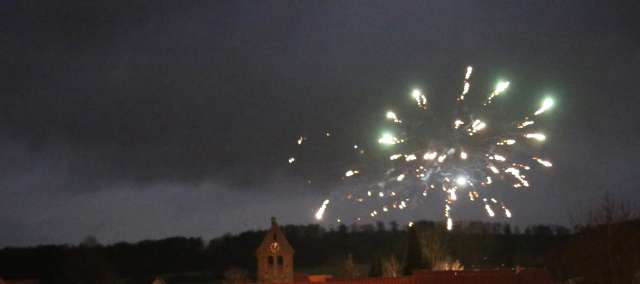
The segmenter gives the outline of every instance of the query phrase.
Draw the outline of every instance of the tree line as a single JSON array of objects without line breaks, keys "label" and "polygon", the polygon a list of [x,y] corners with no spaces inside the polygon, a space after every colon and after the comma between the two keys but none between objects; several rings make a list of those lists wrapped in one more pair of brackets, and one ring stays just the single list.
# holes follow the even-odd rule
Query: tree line
[{"label": "tree line", "polygon": [[[443,223],[427,221],[417,222],[412,228],[400,227],[395,222],[332,227],[328,229],[316,224],[282,226],[283,231],[295,250],[295,268],[297,272],[316,273],[329,273],[342,277],[354,276],[344,271],[345,261],[350,259],[358,276],[381,276],[385,266],[388,275],[402,266],[404,273],[408,269],[434,266],[438,261],[459,261],[467,269],[521,266],[534,267],[544,267],[548,252],[566,246],[572,235],[569,229],[559,226],[540,225],[527,227],[523,230],[506,224],[477,222],[458,223],[454,231],[446,231]],[[151,283],[147,281],[158,275],[174,275],[178,277],[201,277],[209,279],[223,279],[225,271],[233,268],[246,270],[252,278],[256,268],[255,251],[267,231],[248,231],[237,234],[228,234],[207,242],[200,238],[176,237],[158,240],[146,240],[134,243],[121,242],[109,245],[102,245],[90,236],[78,245],[48,245],[20,248],[8,247],[0,250],[0,278],[40,278],[42,283],[99,283],[104,280],[129,279],[131,283]],[[417,264],[407,263],[412,251],[421,251]],[[412,230],[416,235],[412,237]]]},{"label": "tree line", "polygon": [[[548,269],[559,280],[573,279],[576,283],[629,283],[640,279],[640,220],[636,211],[632,211],[613,199],[605,197],[602,208],[595,208],[586,214],[586,219],[571,230],[566,227],[551,225],[535,225],[522,228],[501,223],[477,222],[457,222],[453,231],[447,231],[443,222],[421,221],[410,226],[400,226],[396,223],[356,224],[325,228],[317,224],[303,225],[287,225],[280,227],[295,250],[294,263],[296,272],[312,274],[332,274],[339,278],[378,277],[395,277],[408,274],[417,269],[451,270],[460,269],[488,269],[522,267],[540,267]],[[256,263],[255,252],[267,231],[260,230],[225,235],[208,241],[198,238],[178,237],[129,243],[125,242],[103,245],[93,237],[88,237],[77,245],[44,245],[32,247],[7,247],[0,250],[0,278],[39,278],[41,283],[150,283],[157,275],[180,282],[209,282],[239,275],[255,279]]]}]

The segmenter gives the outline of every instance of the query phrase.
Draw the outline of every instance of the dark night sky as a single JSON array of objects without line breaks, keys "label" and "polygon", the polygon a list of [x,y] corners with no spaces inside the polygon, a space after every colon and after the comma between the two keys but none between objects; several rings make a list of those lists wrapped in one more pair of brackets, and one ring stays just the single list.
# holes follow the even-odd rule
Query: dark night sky
[{"label": "dark night sky", "polygon": [[[522,106],[530,106],[541,94],[553,93],[559,105],[547,119],[549,143],[543,151],[555,161],[555,169],[535,177],[535,190],[509,195],[514,224],[553,223],[569,225],[569,214],[597,201],[606,190],[633,203],[640,199],[639,168],[630,162],[640,160],[637,73],[635,66],[640,65],[639,1],[630,1],[340,1],[71,1],[3,1],[0,12],[0,125],[0,246],[46,243],[75,243],[91,233],[104,242],[183,235],[208,237],[268,226],[268,216],[275,215],[284,223],[312,223],[313,210],[330,189],[318,186],[306,187],[300,178],[287,169],[288,150],[299,133],[330,129],[371,136],[385,106],[404,97],[411,86],[422,86],[450,95],[456,94],[465,65],[475,66],[477,87],[487,86],[498,78],[509,78]],[[397,218],[441,219],[438,209]],[[465,219],[486,219],[471,207],[462,214]]]}]

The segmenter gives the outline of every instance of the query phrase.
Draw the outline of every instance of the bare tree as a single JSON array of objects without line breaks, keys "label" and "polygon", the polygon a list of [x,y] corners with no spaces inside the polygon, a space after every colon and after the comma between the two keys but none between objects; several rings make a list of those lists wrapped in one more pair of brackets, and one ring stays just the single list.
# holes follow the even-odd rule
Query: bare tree
[{"label": "bare tree", "polygon": [[587,278],[600,283],[629,283],[634,273],[640,269],[640,258],[636,252],[639,244],[637,240],[640,236],[630,223],[639,217],[637,210],[627,202],[617,199],[607,191],[598,205],[584,211],[582,218],[572,218],[574,229],[580,238],[578,238],[572,252],[578,273],[583,274]]},{"label": "bare tree", "polygon": [[382,261],[383,278],[384,277],[389,277],[394,278],[398,277],[402,275],[402,267],[395,256],[395,255],[392,254],[389,258]]},{"label": "bare tree", "polygon": [[448,258],[448,253],[445,245],[439,232],[434,230],[421,234],[420,239],[420,243],[422,251],[422,255],[425,259],[425,263],[429,263],[433,265],[440,262],[446,261]]},{"label": "bare tree", "polygon": [[95,236],[91,235],[85,237],[79,244],[80,247],[87,248],[92,248],[101,246],[101,245]]},{"label": "bare tree", "polygon": [[351,253],[349,253],[344,263],[343,270],[343,274],[345,278],[350,279],[354,279],[359,277],[359,271],[353,259],[353,257]]},{"label": "bare tree", "polygon": [[636,219],[640,217],[638,209],[629,203],[615,198],[609,191],[606,191],[601,201],[595,206],[590,206],[586,208],[579,209],[577,214],[570,214],[570,218],[575,230],[578,231],[588,227],[591,227],[603,225],[609,225]]}]

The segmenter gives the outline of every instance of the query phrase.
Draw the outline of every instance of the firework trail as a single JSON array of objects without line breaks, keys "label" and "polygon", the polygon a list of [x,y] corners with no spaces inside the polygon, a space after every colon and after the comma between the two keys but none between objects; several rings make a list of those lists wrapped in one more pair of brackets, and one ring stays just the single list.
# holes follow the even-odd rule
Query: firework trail
[{"label": "firework trail", "polygon": [[[465,100],[470,94],[473,69],[470,65],[466,70],[460,95],[456,99],[453,109],[454,117],[450,125],[445,125],[442,134],[433,134],[433,123],[429,123],[430,116],[419,115],[431,108],[427,95],[420,89],[411,90],[410,96],[415,102],[419,119],[413,119],[416,115],[405,117],[389,109],[384,117],[390,130],[381,134],[377,142],[382,147],[377,150],[386,155],[384,159],[360,159],[361,163],[343,168],[341,181],[357,180],[357,184],[344,191],[332,192],[316,212],[315,219],[322,220],[334,200],[348,201],[366,207],[370,218],[408,208],[409,204],[415,204],[426,198],[438,198],[442,200],[444,217],[449,231],[453,228],[453,205],[462,200],[479,203],[489,217],[500,215],[511,219],[512,213],[504,203],[493,197],[491,190],[497,183],[517,189],[527,188],[531,186],[527,178],[529,171],[541,167],[552,167],[552,163],[538,155],[522,155],[527,146],[545,142],[547,137],[538,130],[533,130],[534,120],[527,115],[514,122],[499,121],[490,123],[481,114],[489,112],[494,100],[507,92],[510,85],[508,81],[500,81],[482,103],[480,114],[468,112]],[[545,98],[539,108],[533,112],[534,118],[553,108],[554,101],[550,98]],[[356,144],[352,146],[355,154],[364,156],[365,148]],[[303,147],[309,138],[301,135],[297,140],[297,147]],[[288,163],[294,166],[298,159],[293,155],[288,158]],[[331,136],[331,132],[326,132],[322,135],[325,139]],[[341,222],[341,218],[337,216],[336,221]]]}]

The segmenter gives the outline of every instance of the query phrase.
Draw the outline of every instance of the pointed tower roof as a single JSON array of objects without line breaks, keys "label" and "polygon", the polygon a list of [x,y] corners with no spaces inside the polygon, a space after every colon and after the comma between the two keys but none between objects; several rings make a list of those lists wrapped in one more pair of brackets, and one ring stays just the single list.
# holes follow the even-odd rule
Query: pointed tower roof
[{"label": "pointed tower roof", "polygon": [[278,225],[275,217],[271,217],[271,227],[265,236],[262,242],[258,248],[256,252],[257,255],[282,254],[293,254],[294,250],[286,238],[284,234]]}]

